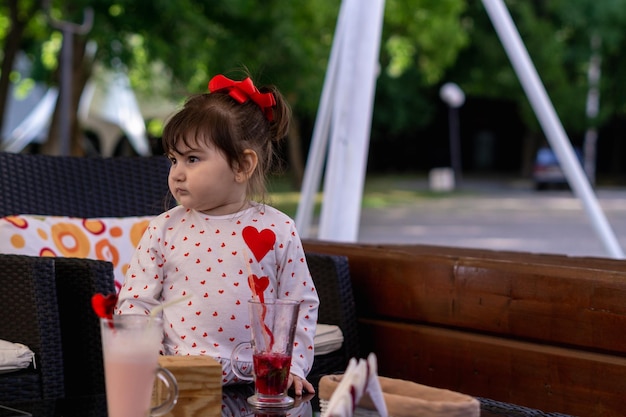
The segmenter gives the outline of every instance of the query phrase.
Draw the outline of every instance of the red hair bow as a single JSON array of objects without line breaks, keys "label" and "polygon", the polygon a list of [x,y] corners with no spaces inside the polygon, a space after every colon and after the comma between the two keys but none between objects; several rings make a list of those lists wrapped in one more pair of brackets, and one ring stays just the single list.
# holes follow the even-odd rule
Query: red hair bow
[{"label": "red hair bow", "polygon": [[255,102],[261,109],[269,121],[273,121],[273,116],[272,107],[276,105],[275,96],[271,93],[260,93],[249,77],[241,81],[232,80],[220,74],[212,78],[208,84],[208,88],[211,93],[226,90],[231,97],[235,99],[239,103],[244,103],[249,99]]}]

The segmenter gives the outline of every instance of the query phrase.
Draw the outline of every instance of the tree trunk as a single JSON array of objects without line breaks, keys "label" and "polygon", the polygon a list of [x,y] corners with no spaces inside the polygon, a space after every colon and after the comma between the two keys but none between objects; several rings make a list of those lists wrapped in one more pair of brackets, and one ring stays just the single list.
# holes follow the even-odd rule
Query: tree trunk
[{"label": "tree trunk", "polygon": [[299,190],[301,186],[304,174],[304,165],[302,153],[302,140],[300,132],[300,124],[297,118],[293,117],[290,125],[290,129],[288,137],[288,148],[290,169],[292,174],[294,188]]},{"label": "tree trunk", "polygon": [[[37,10],[41,8],[41,2],[37,1],[33,2],[30,9],[20,12],[18,5],[18,0],[9,0],[10,18],[11,24],[10,29],[4,43],[2,63],[0,67],[0,132],[2,132],[4,124],[4,116],[6,111],[9,93],[10,77],[14,62],[21,45],[24,30],[27,24],[32,18]],[[0,137],[0,141],[5,138]]]},{"label": "tree trunk", "polygon": [[588,120],[588,127],[585,134],[584,141],[584,168],[591,185],[594,186],[596,181],[596,154],[598,134],[596,126],[599,109],[599,102],[600,98],[599,87],[601,71],[601,57],[600,53],[601,39],[598,35],[591,36],[591,54],[588,71],[588,81],[589,85],[587,97],[586,112],[586,116]]},{"label": "tree trunk", "polygon": [[[84,156],[85,152],[82,134],[77,115],[79,101],[86,83],[90,76],[92,71],[92,63],[85,60],[86,38],[81,36],[73,36],[73,43],[72,66],[72,77],[70,110],[69,115],[62,115],[59,103],[62,101],[60,96],[55,109],[49,133],[48,139],[42,147],[41,153],[52,155],[59,155],[61,147],[60,128],[61,117],[68,117],[69,121],[69,129],[70,135],[69,142],[70,154],[74,156]],[[64,89],[59,81],[59,88],[60,94],[63,94]],[[61,68],[57,71],[56,78],[60,80]],[[60,58],[58,62],[62,62]]]},{"label": "tree trunk", "polygon": [[528,131],[523,137],[522,153],[521,158],[522,176],[527,178],[532,176],[534,162],[537,151],[541,144],[540,138],[538,134]]}]

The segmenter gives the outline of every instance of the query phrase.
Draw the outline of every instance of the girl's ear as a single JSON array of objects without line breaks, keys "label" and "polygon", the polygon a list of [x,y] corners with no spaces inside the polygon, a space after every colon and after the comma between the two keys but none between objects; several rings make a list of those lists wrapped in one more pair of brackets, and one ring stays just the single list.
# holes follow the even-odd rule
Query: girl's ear
[{"label": "girl's ear", "polygon": [[237,181],[243,181],[247,180],[251,177],[255,170],[258,164],[258,156],[254,150],[250,149],[246,149],[243,153],[242,163],[236,170],[236,175],[235,177]]}]

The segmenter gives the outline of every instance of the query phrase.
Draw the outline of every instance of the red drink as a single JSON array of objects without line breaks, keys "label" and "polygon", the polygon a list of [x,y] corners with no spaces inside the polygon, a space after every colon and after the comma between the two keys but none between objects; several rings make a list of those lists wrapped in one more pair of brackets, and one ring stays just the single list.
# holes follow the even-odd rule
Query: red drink
[{"label": "red drink", "polygon": [[289,373],[291,360],[291,356],[285,354],[270,352],[263,352],[265,353],[254,354],[253,357],[255,377],[256,390],[260,395],[279,396],[283,394],[287,387]]},{"label": "red drink", "polygon": [[295,400],[287,395],[287,390],[297,319],[299,311],[300,302],[293,300],[281,300],[277,299],[262,301],[252,299],[248,301],[250,321],[250,327],[252,339],[250,342],[242,342],[235,346],[231,354],[231,362],[235,365],[240,351],[247,346],[253,350],[253,377],[244,374],[238,370],[237,366],[232,366],[232,371],[242,380],[246,381],[255,380],[255,394],[247,399],[248,403],[258,409],[285,409],[294,406]]}]

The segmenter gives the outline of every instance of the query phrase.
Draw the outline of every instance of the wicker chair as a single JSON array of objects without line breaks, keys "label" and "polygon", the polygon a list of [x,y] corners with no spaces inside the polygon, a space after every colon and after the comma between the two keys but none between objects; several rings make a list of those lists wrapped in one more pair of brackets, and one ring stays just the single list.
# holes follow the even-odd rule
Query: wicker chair
[{"label": "wicker chair", "polygon": [[344,338],[344,342],[340,350],[323,355],[316,356],[310,373],[307,379],[317,388],[320,378],[324,375],[344,372],[351,357],[360,357],[358,332],[355,302],[349,273],[348,258],[344,256],[307,252],[306,256],[308,265],[320,299],[320,303],[317,322],[336,325],[341,328]]},{"label": "wicker chair", "polygon": [[23,370],[0,374],[0,402],[56,399],[64,396],[63,358],[58,306],[55,288],[55,272],[54,259],[16,255],[0,254],[0,285],[2,289],[0,305],[0,339],[28,346],[35,354],[36,368],[32,366]]},{"label": "wicker chair", "polygon": [[[110,294],[115,292],[113,273],[113,266],[110,262],[88,259],[55,257],[55,280],[59,312],[64,370],[65,398],[76,398],[105,392],[104,372],[99,321],[91,306],[91,297],[96,293]],[[84,377],[89,374],[89,378]]]},{"label": "wicker chair", "polygon": [[[7,264],[0,277],[6,289],[0,296],[0,312],[4,312],[0,327],[0,338],[26,344],[38,354],[38,370],[21,371],[14,374],[0,375],[0,399],[19,401],[18,394],[25,400],[41,398],[73,397],[104,392],[104,382],[99,325],[89,302],[95,292],[109,293],[115,291],[112,265],[108,262],[74,258],[34,258],[3,255],[0,266]],[[155,215],[172,206],[175,202],[168,197],[167,177],[170,163],[165,157],[86,158],[40,155],[26,155],[0,152],[0,215],[32,214],[82,217],[117,217]],[[83,378],[86,371],[91,378]]]},{"label": "wicker chair", "polygon": [[66,216],[85,218],[156,215],[175,204],[168,191],[167,179],[170,163],[164,156],[144,157],[89,158],[41,155],[26,155],[0,152],[0,216],[20,214],[32,214]]}]

